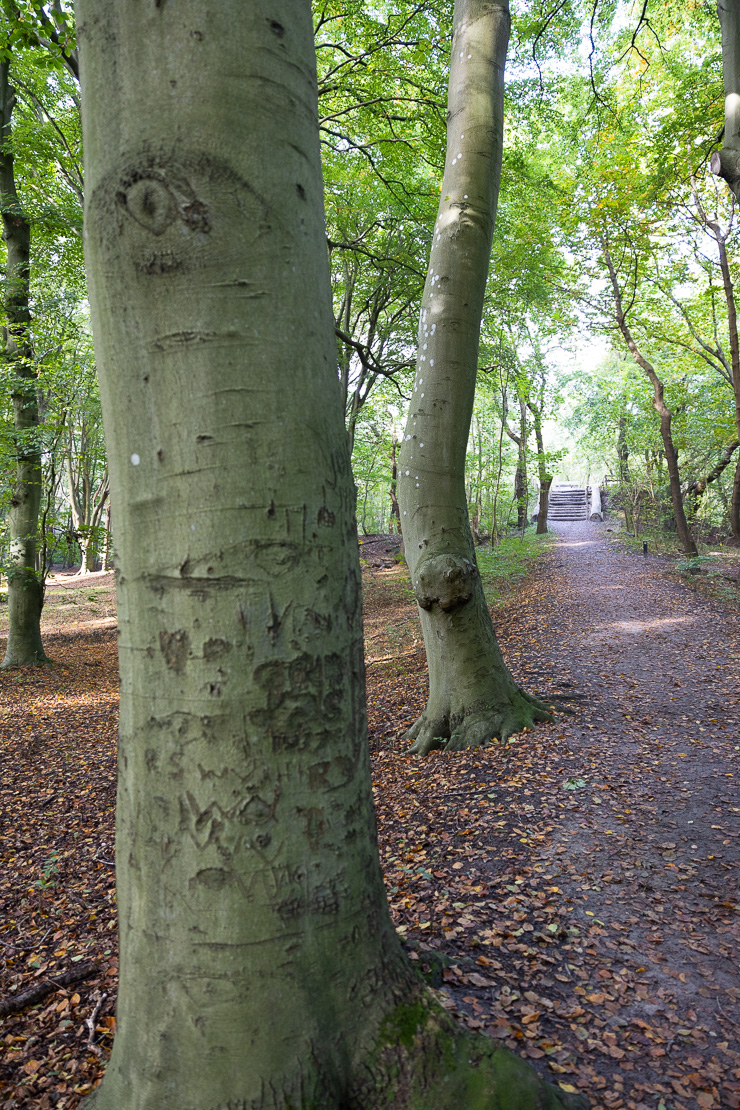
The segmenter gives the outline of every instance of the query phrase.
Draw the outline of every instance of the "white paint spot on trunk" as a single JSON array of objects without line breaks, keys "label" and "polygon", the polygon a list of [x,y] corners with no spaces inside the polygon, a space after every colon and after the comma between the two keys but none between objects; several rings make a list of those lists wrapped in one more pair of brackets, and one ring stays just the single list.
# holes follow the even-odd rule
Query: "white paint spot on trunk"
[{"label": "white paint spot on trunk", "polygon": [[130,460],[133,466],[137,466],[140,465],[141,459],[138,453],[133,453],[130,458]]}]

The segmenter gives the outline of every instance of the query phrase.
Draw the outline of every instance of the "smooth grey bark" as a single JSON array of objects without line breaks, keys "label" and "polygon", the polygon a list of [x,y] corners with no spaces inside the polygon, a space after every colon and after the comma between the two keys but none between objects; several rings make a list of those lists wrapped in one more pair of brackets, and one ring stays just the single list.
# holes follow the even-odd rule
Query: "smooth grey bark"
[{"label": "smooth grey bark", "polygon": [[721,28],[723,69],[725,102],[724,147],[713,153],[710,160],[710,168],[712,173],[723,178],[731,189],[736,199],[740,204],[740,11],[736,0],[717,0],[717,10]]},{"label": "smooth grey bark", "polygon": [[464,467],[475,390],[480,326],[500,179],[503,132],[503,78],[510,23],[508,0],[493,4],[484,0],[456,0],[447,111],[447,150],[441,197],[420,314],[416,377],[400,459],[398,490],[405,551],[419,608],[429,670],[430,692],[425,711],[406,736],[414,740],[411,751],[425,754],[434,749],[458,750],[502,739],[550,715],[516,685],[501,657],[477,568],[465,496]]},{"label": "smooth grey bark", "polygon": [[43,663],[46,659],[41,637],[40,620],[44,597],[44,568],[36,572],[37,538],[42,489],[42,469],[41,448],[38,434],[39,416],[36,369],[31,342],[30,283],[31,230],[16,188],[12,134],[12,115],[15,102],[15,91],[10,81],[10,51],[0,58],[0,202],[7,255],[3,302],[4,312],[4,360],[10,372],[14,425],[15,475],[7,519],[9,549],[7,570],[9,630],[5,656],[2,663],[3,668]]},{"label": "smooth grey bark", "polygon": [[87,202],[85,237],[94,333],[110,462],[120,636],[121,708],[116,856],[121,945],[117,1033],[103,1084],[86,1101],[87,1110],[296,1110],[357,1110],[509,1107],[524,1110],[570,1104],[515,1057],[461,1033],[410,971],[392,927],[383,894],[372,806],[364,702],[364,667],[354,493],[336,366],[323,215],[311,9],[309,0],[230,0],[205,11],[200,1],[79,0]]}]

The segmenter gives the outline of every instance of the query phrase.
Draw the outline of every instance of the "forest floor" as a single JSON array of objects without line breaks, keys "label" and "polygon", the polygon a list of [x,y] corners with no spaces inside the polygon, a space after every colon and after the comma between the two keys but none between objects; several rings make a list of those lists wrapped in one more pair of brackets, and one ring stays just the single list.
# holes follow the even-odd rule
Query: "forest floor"
[{"label": "forest floor", "polygon": [[[406,571],[395,562],[393,539],[363,544],[370,736],[381,849],[392,913],[409,953],[462,1022],[509,1045],[560,1086],[585,1092],[594,1110],[729,1110],[740,1107],[740,962],[737,944],[738,753],[740,749],[740,609],[681,581],[671,561],[628,552],[606,525],[559,525],[557,541],[493,613],[505,656],[521,685],[571,712],[518,736],[515,744],[456,755],[407,756],[401,733],[423,708],[427,672]],[[0,1110],[73,1108],[101,1077],[113,1036],[117,963],[112,859],[117,691],[114,601],[109,577],[89,576],[52,583],[45,612],[45,642],[54,666],[0,674],[0,755],[3,777],[0,900]],[[12,1013],[28,989],[49,990],[44,998]]]}]

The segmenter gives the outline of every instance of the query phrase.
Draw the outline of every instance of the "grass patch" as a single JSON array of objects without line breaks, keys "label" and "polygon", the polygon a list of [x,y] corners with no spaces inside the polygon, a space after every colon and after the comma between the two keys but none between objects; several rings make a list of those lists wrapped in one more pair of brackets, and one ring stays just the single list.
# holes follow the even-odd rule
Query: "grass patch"
[{"label": "grass patch", "polygon": [[682,550],[676,533],[665,532],[655,529],[642,532],[636,536],[624,531],[615,532],[612,538],[614,542],[634,553],[643,554],[643,543],[648,542],[648,554],[657,555],[679,555]]},{"label": "grass patch", "polygon": [[526,532],[504,537],[495,548],[479,548],[476,552],[479,570],[488,602],[492,605],[500,605],[516,590],[531,572],[536,561],[557,541],[557,537],[550,533],[538,536],[534,528],[530,528]]}]

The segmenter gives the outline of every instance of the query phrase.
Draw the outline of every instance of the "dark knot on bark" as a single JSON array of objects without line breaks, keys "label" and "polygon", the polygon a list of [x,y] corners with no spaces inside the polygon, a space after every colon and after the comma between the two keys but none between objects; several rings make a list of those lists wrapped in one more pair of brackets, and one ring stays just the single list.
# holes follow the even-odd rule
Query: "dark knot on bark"
[{"label": "dark knot on bark", "polygon": [[414,593],[419,606],[424,609],[429,609],[437,602],[443,611],[449,611],[469,601],[473,595],[474,582],[477,571],[474,563],[464,557],[448,554],[429,557],[420,563],[414,579]]}]

